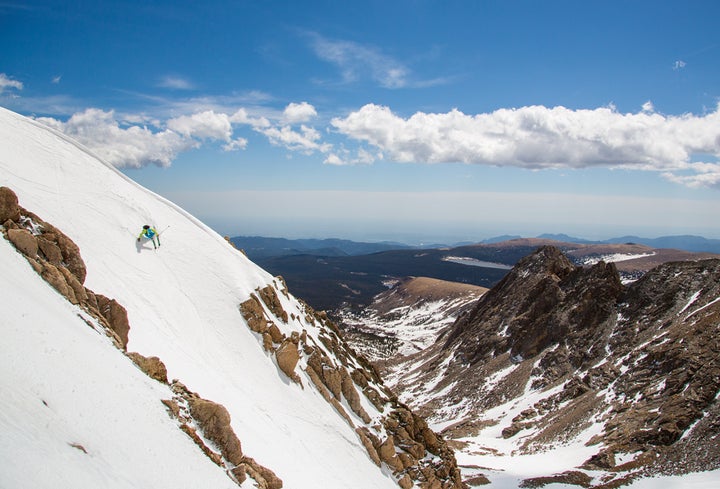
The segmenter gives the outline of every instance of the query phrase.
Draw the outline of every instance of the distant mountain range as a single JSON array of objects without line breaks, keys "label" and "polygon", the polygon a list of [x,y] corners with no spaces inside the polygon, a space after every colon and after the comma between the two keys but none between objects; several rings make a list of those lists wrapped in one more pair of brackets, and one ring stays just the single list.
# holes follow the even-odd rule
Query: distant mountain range
[{"label": "distant mountain range", "polygon": [[563,235],[547,235],[539,238],[515,238],[506,236],[483,243],[451,247],[439,245],[435,247],[420,249],[397,243],[361,243],[340,239],[317,240],[291,240],[278,238],[244,237],[230,238],[237,248],[243,249],[249,258],[274,275],[281,275],[296,294],[316,309],[329,311],[368,306],[375,296],[388,288],[390,284],[405,277],[426,277],[490,288],[504,277],[515,263],[541,246],[549,244],[559,247],[579,265],[588,265],[601,260],[618,262],[618,270],[625,280],[636,279],[648,270],[664,262],[709,258],[708,253],[671,249],[662,249],[637,243],[640,239],[617,238],[620,244],[604,242],[596,244]]},{"label": "distant mountain range", "polygon": [[[360,242],[342,239],[293,239],[253,236],[240,236],[231,238],[232,242],[239,248],[244,250],[249,257],[254,260],[272,257],[306,254],[320,256],[357,256],[392,250],[426,249],[467,246],[474,244],[494,244],[523,238],[518,235],[502,235],[475,242],[468,241],[459,243],[416,246],[391,241],[373,242]],[[568,243],[587,244],[641,244],[658,249],[675,249],[694,252],[720,253],[720,239],[709,239],[701,236],[689,235],[664,236],[655,238],[645,238],[631,235],[602,240],[589,240],[562,234],[553,234],[545,233],[536,238]]]},{"label": "distant mountain range", "polygon": [[359,242],[341,239],[291,239],[254,236],[241,236],[230,238],[234,245],[239,248],[244,250],[248,257],[254,260],[273,257],[304,254],[322,256],[353,256],[370,254],[383,251],[412,248],[411,246],[395,242],[379,242],[375,243]]},{"label": "distant mountain range", "polygon": [[[538,238],[550,239],[558,241],[586,244],[624,244],[628,243],[641,244],[654,248],[661,249],[676,249],[694,252],[699,252],[720,253],[720,239],[709,239],[699,236],[689,235],[667,236],[655,238],[644,238],[636,236],[626,236],[600,241],[592,241],[574,237],[563,234],[543,234]],[[507,238],[503,237],[498,241],[503,241]]]}]

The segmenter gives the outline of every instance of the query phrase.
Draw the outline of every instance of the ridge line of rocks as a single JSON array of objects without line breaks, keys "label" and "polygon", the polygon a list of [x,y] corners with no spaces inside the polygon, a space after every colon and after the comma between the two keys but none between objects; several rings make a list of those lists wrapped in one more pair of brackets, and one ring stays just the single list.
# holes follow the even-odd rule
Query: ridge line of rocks
[{"label": "ridge line of rocks", "polygon": [[[344,340],[337,326],[329,320],[326,313],[314,311],[309,305],[301,302],[304,318],[289,314],[283,308],[278,294],[288,296],[287,287],[281,276],[272,283],[254,293],[238,307],[249,328],[258,335],[258,339],[265,351],[274,357],[280,370],[291,380],[304,388],[301,378],[296,369],[301,359],[306,366],[302,371],[322,396],[355,431],[370,458],[378,467],[388,466],[401,488],[408,489],[418,484],[421,489],[459,489],[467,487],[462,481],[453,452],[442,438],[430,429],[424,419],[415,414],[386,387],[377,371],[362,355],[358,355]],[[282,333],[278,324],[302,319],[319,330],[319,345],[305,330],[292,332],[289,337]],[[389,412],[380,420],[374,420],[362,406],[359,390],[380,413]],[[355,422],[345,406],[363,423]]]}]

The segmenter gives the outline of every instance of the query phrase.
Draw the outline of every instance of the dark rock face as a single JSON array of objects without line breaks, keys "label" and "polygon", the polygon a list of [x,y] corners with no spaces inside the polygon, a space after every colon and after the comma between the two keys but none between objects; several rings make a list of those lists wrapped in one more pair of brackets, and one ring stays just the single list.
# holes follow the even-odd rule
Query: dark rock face
[{"label": "dark rock face", "polygon": [[[720,259],[667,263],[650,271],[641,279],[627,286],[621,284],[615,265],[601,262],[589,268],[575,267],[559,250],[544,246],[521,261],[497,286],[483,296],[469,313],[459,318],[426,352],[404,359],[394,370],[401,373],[395,387],[406,398],[423,396],[432,400],[412,407],[423,415],[442,421],[456,404],[473,408],[443,433],[451,439],[471,435],[499,421],[482,417],[486,410],[520,398],[528,392],[548,393],[502,428],[502,436],[511,440],[517,438],[520,452],[531,452],[576,438],[595,422],[602,426],[601,432],[586,440],[588,446],[598,446],[598,450],[580,469],[617,471],[622,477],[643,472],[703,470],[720,468],[717,446],[707,440],[718,440],[720,428],[717,418],[720,383]],[[561,477],[552,474],[529,482],[527,486]],[[632,462],[620,463],[623,454],[635,454]],[[573,477],[586,482],[582,474],[572,472]]]},{"label": "dark rock face", "polygon": [[614,312],[614,307],[623,289],[614,265],[601,262],[589,269],[577,268],[556,248],[546,246],[524,259],[494,288],[481,298],[474,310],[454,323],[444,343],[444,349],[455,349],[471,365],[508,352],[515,363],[534,357],[552,345],[562,346],[545,363],[554,367],[556,379],[593,359],[592,347],[590,352],[579,346],[594,345],[607,335]]}]

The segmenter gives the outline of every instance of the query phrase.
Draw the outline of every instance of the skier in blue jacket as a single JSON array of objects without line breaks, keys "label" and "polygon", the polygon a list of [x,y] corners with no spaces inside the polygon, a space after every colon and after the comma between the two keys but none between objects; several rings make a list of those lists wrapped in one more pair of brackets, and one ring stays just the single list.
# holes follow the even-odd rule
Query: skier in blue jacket
[{"label": "skier in blue jacket", "polygon": [[144,237],[152,241],[153,245],[156,250],[160,245],[159,234],[155,228],[148,225],[143,225],[143,229],[137,239],[138,242]]}]

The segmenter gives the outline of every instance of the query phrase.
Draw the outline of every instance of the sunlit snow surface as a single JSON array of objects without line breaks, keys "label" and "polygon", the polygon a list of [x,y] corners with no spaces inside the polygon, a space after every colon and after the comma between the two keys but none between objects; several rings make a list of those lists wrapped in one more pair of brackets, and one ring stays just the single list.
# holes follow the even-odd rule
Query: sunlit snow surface
[{"label": "sunlit snow surface", "polygon": [[[88,270],[85,286],[117,301],[126,307],[131,327],[128,350],[163,359],[170,379],[176,378],[203,397],[225,405],[245,453],[276,472],[287,488],[352,487],[396,488],[396,482],[372,463],[354,431],[316,391],[298,365],[305,388],[289,381],[262,348],[237,308],[252,292],[273,282],[273,277],[248,260],[211,229],[166,200],[132,182],[65,137],[33,121],[0,108],[0,184],[14,189],[22,206],[64,231],[79,247]],[[77,317],[79,310],[68,305],[40,279],[10,245],[2,243],[2,304],[0,353],[3,379],[0,415],[0,488],[34,487],[231,487],[220,468],[206,467],[205,458],[195,449],[180,431],[176,432],[159,399],[172,397],[165,388],[145,378],[120,373],[137,371],[132,363]],[[305,322],[302,306],[293,298],[279,294],[284,308],[298,319],[280,325],[285,334],[306,328],[312,338],[319,333]],[[163,231],[160,250],[135,242],[141,226],[148,223]],[[135,405],[156,414],[162,425],[152,429],[134,421]],[[48,485],[50,474],[57,479],[64,482]],[[88,454],[67,444],[81,444]],[[185,441],[175,449],[175,438]],[[185,482],[173,482],[187,474]]]},{"label": "sunlit snow surface", "polygon": [[602,261],[606,263],[620,262],[632,260],[647,257],[654,256],[656,253],[631,254],[623,253],[617,253],[613,254],[609,254],[600,256],[589,256],[581,260],[582,265],[594,265]]}]

